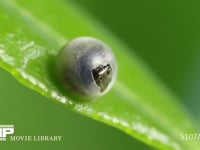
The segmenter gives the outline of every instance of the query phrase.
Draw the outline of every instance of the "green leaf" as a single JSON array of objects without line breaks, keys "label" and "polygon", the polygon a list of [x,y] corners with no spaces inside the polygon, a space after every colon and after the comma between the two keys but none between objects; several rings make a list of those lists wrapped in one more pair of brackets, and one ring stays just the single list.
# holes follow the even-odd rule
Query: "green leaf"
[{"label": "green leaf", "polygon": [[[117,128],[138,139],[150,145],[160,149],[198,149],[200,145],[197,141],[190,141],[188,142],[181,140],[180,133],[196,133],[195,123],[183,107],[178,102],[177,98],[169,92],[165,86],[161,83],[158,80],[135,55],[123,42],[115,37],[98,23],[96,22],[82,10],[70,2],[59,0],[44,0],[40,1],[32,0],[20,0],[16,1],[12,0],[0,0],[0,66],[12,74],[18,80],[23,84],[45,96],[50,98],[73,110],[96,120],[100,121]],[[93,102],[81,102],[81,100],[70,97],[62,91],[55,75],[55,59],[58,52],[67,41],[73,38],[84,35],[96,37],[106,42],[113,50],[116,55],[119,70],[117,82],[109,93]]]}]

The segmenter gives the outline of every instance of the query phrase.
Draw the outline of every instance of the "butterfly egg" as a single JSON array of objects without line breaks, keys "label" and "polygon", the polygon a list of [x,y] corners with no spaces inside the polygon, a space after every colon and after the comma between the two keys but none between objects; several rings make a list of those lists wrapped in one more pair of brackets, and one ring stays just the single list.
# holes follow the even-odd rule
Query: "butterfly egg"
[{"label": "butterfly egg", "polygon": [[95,38],[91,37],[79,37],[69,42],[62,48],[57,57],[57,72],[62,84],[72,93],[84,98],[93,99],[103,95],[110,90],[114,83],[116,79],[117,71],[117,65],[115,57],[110,48],[103,42]]}]

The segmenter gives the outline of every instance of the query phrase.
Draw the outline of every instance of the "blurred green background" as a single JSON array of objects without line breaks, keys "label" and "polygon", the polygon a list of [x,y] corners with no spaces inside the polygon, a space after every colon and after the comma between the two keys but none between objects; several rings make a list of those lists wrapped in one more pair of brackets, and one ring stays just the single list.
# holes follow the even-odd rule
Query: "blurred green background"
[{"label": "blurred green background", "polygon": [[[200,114],[198,109],[200,96],[199,97],[200,82],[199,78],[200,74],[200,49],[200,1],[196,0],[184,0],[180,1],[176,0],[161,1],[155,0],[125,0],[121,1],[91,0],[73,0],[72,3],[77,3],[124,42],[132,48],[134,53],[138,55],[169,88],[173,92],[174,92],[189,110],[193,113],[196,118],[199,118]],[[21,85],[12,77],[4,71],[0,69],[0,124],[15,124],[15,135],[63,135],[63,141],[55,143],[41,142],[23,142],[19,143],[15,142],[9,143],[10,142],[0,143],[0,148],[8,149],[49,149],[92,150],[113,150],[130,149],[149,150],[150,148],[144,144],[111,127],[79,115],[71,111],[60,105],[50,101],[36,93]]]}]

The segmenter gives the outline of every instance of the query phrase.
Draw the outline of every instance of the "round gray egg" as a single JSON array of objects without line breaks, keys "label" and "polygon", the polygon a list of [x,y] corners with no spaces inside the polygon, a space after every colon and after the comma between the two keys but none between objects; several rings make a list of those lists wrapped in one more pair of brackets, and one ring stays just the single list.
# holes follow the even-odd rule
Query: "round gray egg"
[{"label": "round gray egg", "polygon": [[74,39],[66,44],[59,53],[57,57],[57,71],[62,83],[73,93],[82,97],[87,98],[96,98],[100,96],[105,94],[113,85],[116,79],[117,71],[117,65],[116,60],[112,51],[105,43],[95,38],[91,37],[79,37]]}]

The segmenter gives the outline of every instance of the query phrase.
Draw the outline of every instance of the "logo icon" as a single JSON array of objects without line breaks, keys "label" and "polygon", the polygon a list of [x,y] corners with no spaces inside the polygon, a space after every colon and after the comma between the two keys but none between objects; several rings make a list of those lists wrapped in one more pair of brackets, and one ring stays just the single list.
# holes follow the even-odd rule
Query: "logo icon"
[{"label": "logo icon", "polygon": [[14,125],[0,125],[0,141],[6,141],[6,139],[7,135],[12,134],[14,134]]}]

